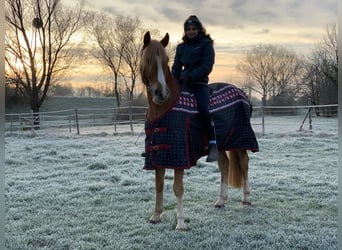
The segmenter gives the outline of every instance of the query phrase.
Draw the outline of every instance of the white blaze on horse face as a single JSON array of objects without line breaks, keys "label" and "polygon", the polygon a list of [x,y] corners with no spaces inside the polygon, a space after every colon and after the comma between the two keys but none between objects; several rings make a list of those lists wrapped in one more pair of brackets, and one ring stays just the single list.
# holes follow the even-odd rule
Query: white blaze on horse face
[{"label": "white blaze on horse face", "polygon": [[161,85],[162,89],[162,94],[163,98],[167,99],[169,92],[166,83],[164,72],[162,67],[161,60],[159,56],[157,56],[157,78],[158,80]]}]

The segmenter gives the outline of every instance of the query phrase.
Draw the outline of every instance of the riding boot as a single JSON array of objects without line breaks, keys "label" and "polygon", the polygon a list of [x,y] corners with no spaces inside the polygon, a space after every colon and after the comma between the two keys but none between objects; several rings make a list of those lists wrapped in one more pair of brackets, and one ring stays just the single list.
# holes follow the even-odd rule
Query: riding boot
[{"label": "riding boot", "polygon": [[212,162],[217,161],[218,157],[218,150],[216,140],[216,135],[214,123],[212,119],[211,120],[210,125],[209,140],[208,155],[206,161],[207,162]]},{"label": "riding boot", "polygon": [[217,161],[218,157],[218,153],[217,144],[215,143],[209,143],[208,154],[206,161],[207,162],[212,162]]}]

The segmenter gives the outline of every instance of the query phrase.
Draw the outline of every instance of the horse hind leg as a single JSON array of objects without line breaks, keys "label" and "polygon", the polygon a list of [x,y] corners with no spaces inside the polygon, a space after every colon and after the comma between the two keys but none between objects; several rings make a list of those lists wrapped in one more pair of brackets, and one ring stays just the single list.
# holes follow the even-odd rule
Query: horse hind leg
[{"label": "horse hind leg", "polygon": [[242,206],[245,207],[249,206],[251,205],[250,196],[250,190],[248,174],[249,164],[249,159],[248,154],[246,150],[241,150],[240,153],[240,165],[243,170],[244,174],[244,180],[243,193]]},{"label": "horse hind leg", "polygon": [[217,200],[214,205],[216,209],[217,208],[223,208],[228,199],[228,176],[229,164],[229,160],[225,151],[220,151],[219,154],[218,161],[218,165],[220,172],[221,176],[220,191],[219,196]]},{"label": "horse hind leg", "polygon": [[150,223],[154,224],[160,222],[161,220],[161,215],[163,211],[163,193],[164,185],[165,169],[156,169],[155,172],[155,206],[153,214],[149,219]]},{"label": "horse hind leg", "polygon": [[250,189],[248,179],[246,179],[244,186],[243,198],[242,202],[242,206],[245,207],[249,206],[251,205],[250,196]]},{"label": "horse hind leg", "polygon": [[250,198],[250,190],[248,178],[248,169],[249,159],[248,154],[246,150],[235,150],[229,152],[229,158],[230,162],[229,171],[229,176],[228,180],[230,185],[237,188],[242,188],[243,186],[243,194],[242,203],[243,207],[251,205]]},{"label": "horse hind leg", "polygon": [[177,224],[175,230],[180,231],[182,231],[187,230],[187,226],[185,223],[185,215],[183,205],[183,201],[184,189],[183,182],[184,170],[175,170],[174,173],[174,183],[173,188],[177,201]]}]

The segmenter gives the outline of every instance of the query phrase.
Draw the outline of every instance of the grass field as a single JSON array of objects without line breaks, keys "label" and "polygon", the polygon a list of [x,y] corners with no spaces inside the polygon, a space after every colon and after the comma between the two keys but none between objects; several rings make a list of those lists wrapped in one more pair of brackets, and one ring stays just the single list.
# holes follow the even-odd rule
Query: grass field
[{"label": "grass field", "polygon": [[219,191],[219,174],[216,164],[206,163],[204,159],[199,160],[198,165],[186,171],[184,204],[189,230],[185,232],[175,232],[176,219],[175,210],[176,202],[172,189],[173,172],[167,170],[165,188],[165,209],[161,223],[154,225],[147,223],[154,206],[154,172],[142,171],[144,160],[140,155],[144,146],[144,138],[138,138],[142,127],[136,128],[136,132],[130,133],[123,126],[121,132],[114,133],[112,128],[92,128],[80,135],[48,130],[37,131],[34,137],[29,131],[21,132],[9,132],[5,133],[6,197],[6,249],[177,249],[337,249],[337,140],[337,118],[323,119],[314,124],[314,130],[298,132],[297,120],[293,126],[283,126],[291,119],[287,117],[278,117],[269,123],[267,135],[261,135],[260,128],[256,128],[260,149],[259,153],[250,153],[250,178],[252,207],[241,208],[242,190],[229,189],[229,200],[224,209],[215,209],[213,205]]}]

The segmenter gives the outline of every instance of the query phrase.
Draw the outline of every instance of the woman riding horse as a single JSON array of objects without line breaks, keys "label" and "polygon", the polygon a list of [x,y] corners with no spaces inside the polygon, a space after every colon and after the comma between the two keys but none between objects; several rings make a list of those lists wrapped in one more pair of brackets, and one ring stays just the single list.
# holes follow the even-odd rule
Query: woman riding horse
[{"label": "woman riding horse", "polygon": [[209,112],[209,86],[208,88],[209,75],[212,70],[214,64],[215,52],[213,46],[213,41],[206,31],[199,19],[195,15],[191,15],[184,23],[184,34],[182,38],[183,42],[177,46],[172,71],[173,76],[180,82],[186,85],[194,95],[197,103],[201,123],[205,132],[208,137],[209,145],[207,162],[217,161],[218,154],[214,123]]},{"label": "woman riding horse", "polygon": [[[165,168],[174,169],[174,180],[173,189],[177,199],[177,221],[176,230],[186,230],[185,217],[183,202],[184,189],[183,182],[184,170],[196,165],[199,158],[208,154],[206,137],[202,133],[196,101],[193,94],[185,89],[181,89],[179,83],[171,73],[168,64],[168,58],[165,49],[169,41],[168,33],[161,41],[152,40],[148,31],[144,37],[144,42],[141,53],[140,68],[141,78],[147,89],[148,107],[145,122],[145,149],[146,155],[144,169],[155,171],[155,206],[153,214],[150,219],[151,224],[160,222],[163,209],[163,193],[165,172]],[[248,174],[248,157],[247,150],[258,151],[258,145],[250,123],[251,107],[249,102],[244,93],[233,85],[222,83],[209,84],[212,93],[210,100],[210,112],[212,113],[216,128],[218,152],[218,163],[221,176],[221,184],[219,196],[214,207],[223,207],[228,198],[228,183],[235,187],[244,187],[242,204],[245,206],[250,205]]]}]

